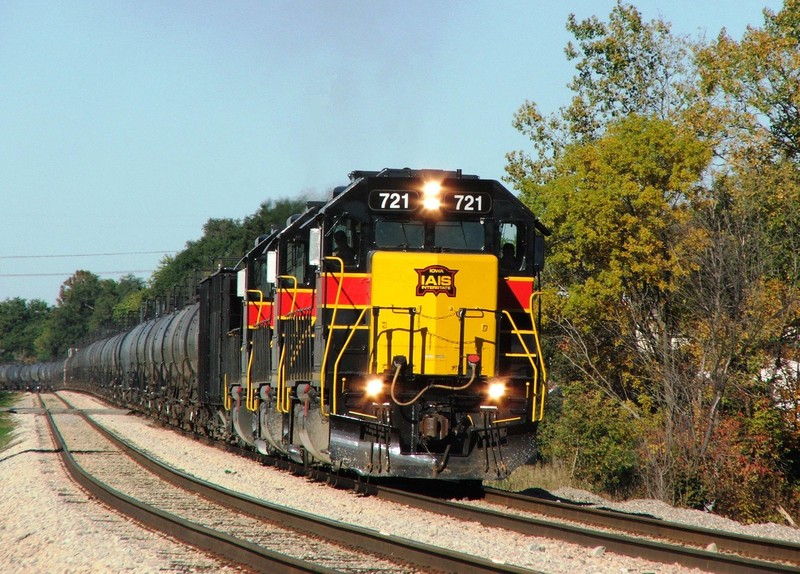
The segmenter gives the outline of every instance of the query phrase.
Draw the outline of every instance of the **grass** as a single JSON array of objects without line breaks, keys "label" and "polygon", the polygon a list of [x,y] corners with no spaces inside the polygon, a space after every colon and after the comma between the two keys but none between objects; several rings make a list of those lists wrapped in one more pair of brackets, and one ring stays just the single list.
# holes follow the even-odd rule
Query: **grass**
[{"label": "grass", "polygon": [[[14,426],[7,414],[3,413],[0,416],[0,451],[10,442],[11,436],[11,431],[13,430]],[[15,394],[10,392],[0,391],[0,407],[9,407],[16,399]]]},{"label": "grass", "polygon": [[541,489],[549,491],[553,491],[563,487],[586,488],[586,485],[579,484],[570,474],[569,469],[565,464],[553,463],[555,464],[542,464],[524,465],[513,471],[509,477],[500,481],[486,481],[485,484],[492,487],[513,492],[521,492],[532,489]]}]

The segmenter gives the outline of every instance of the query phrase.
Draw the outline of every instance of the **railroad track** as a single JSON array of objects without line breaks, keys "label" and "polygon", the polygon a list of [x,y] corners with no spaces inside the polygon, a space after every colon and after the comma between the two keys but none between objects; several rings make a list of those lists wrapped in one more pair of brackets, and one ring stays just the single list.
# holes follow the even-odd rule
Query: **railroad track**
[{"label": "railroad track", "polygon": [[484,501],[501,507],[545,516],[561,520],[571,521],[624,531],[634,535],[657,539],[665,539],[679,544],[700,548],[707,548],[712,545],[720,552],[743,555],[749,557],[792,564],[796,567],[800,566],[800,545],[783,541],[749,536],[722,531],[673,523],[648,516],[626,513],[557,500],[551,500],[486,487],[484,491]]},{"label": "railroad track", "polygon": [[[565,504],[553,503],[517,494],[487,488],[484,492],[484,500],[496,508],[445,500],[397,489],[377,487],[375,495],[383,499],[467,521],[472,521],[528,535],[552,538],[589,547],[601,546],[610,552],[722,574],[735,574],[798,573],[800,566],[800,545],[685,526],[650,518]],[[548,518],[538,518],[527,515],[509,513],[508,508],[543,515]],[[705,549],[712,543],[717,545],[717,552]],[[587,528],[586,524],[600,529]]]},{"label": "railroad track", "polygon": [[[269,459],[251,451],[207,441],[211,444],[242,455],[341,487],[353,489],[390,501],[452,517],[529,535],[545,537],[578,544],[591,548],[602,546],[608,551],[652,561],[721,573],[777,573],[798,572],[800,565],[800,545],[675,524],[657,519],[566,503],[549,501],[487,488],[481,496],[494,508],[483,508],[474,504],[464,504],[373,484],[365,484],[356,479],[308,468],[283,460]],[[536,514],[541,517],[514,515],[509,509]],[[716,544],[717,551],[707,550],[710,544]]]},{"label": "railroad track", "polygon": [[55,439],[68,470],[75,480],[100,500],[150,527],[197,547],[260,571],[279,572],[361,572],[378,570],[385,573],[442,572],[514,573],[531,574],[532,570],[502,564],[354,526],[271,504],[232,492],[165,466],[95,423],[78,411],[70,408],[63,399],[42,398]]}]

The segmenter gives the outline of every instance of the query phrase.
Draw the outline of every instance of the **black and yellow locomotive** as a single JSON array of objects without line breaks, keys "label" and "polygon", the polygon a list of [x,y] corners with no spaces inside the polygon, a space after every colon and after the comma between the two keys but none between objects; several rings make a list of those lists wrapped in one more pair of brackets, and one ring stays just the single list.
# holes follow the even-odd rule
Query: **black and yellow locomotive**
[{"label": "black and yellow locomotive", "polygon": [[545,368],[538,336],[536,278],[543,265],[545,229],[517,198],[497,182],[455,172],[387,169],[380,172],[352,172],[350,185],[338,188],[328,202],[312,202],[282,230],[262,239],[244,259],[241,268],[221,270],[202,284],[200,306],[201,356],[199,370],[201,401],[219,404],[239,438],[264,452],[281,453],[298,461],[345,467],[367,476],[470,480],[502,477],[536,455],[535,430],[544,410]]}]

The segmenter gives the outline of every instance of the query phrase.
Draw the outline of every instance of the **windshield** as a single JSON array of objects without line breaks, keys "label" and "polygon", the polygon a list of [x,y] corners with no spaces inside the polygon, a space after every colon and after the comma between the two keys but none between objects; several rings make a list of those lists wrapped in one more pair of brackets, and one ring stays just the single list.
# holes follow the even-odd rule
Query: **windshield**
[{"label": "windshield", "polygon": [[419,249],[424,246],[424,225],[420,222],[406,222],[380,220],[376,222],[375,241],[377,246],[383,248],[406,248]]},{"label": "windshield", "polygon": [[[481,222],[473,221],[444,221],[435,223],[434,234],[434,245],[429,248],[451,251],[482,251],[486,243],[485,236],[486,231]],[[378,248],[419,249],[425,248],[425,227],[423,222],[415,221],[408,222],[385,220],[377,220],[375,226],[375,243]]]},{"label": "windshield", "polygon": [[474,221],[445,221],[436,223],[435,232],[435,247],[448,250],[467,251],[471,251],[482,250],[485,244],[485,232],[484,227],[480,222]]}]

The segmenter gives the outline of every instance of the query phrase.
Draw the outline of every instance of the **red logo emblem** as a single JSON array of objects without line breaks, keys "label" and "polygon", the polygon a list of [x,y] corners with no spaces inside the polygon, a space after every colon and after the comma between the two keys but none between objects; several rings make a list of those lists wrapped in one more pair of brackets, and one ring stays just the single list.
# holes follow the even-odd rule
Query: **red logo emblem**
[{"label": "red logo emblem", "polygon": [[415,269],[418,275],[418,282],[415,295],[420,296],[430,293],[436,295],[443,293],[449,297],[455,297],[456,293],[455,276],[458,270],[452,270],[446,267],[439,265],[434,265],[421,269]]}]

